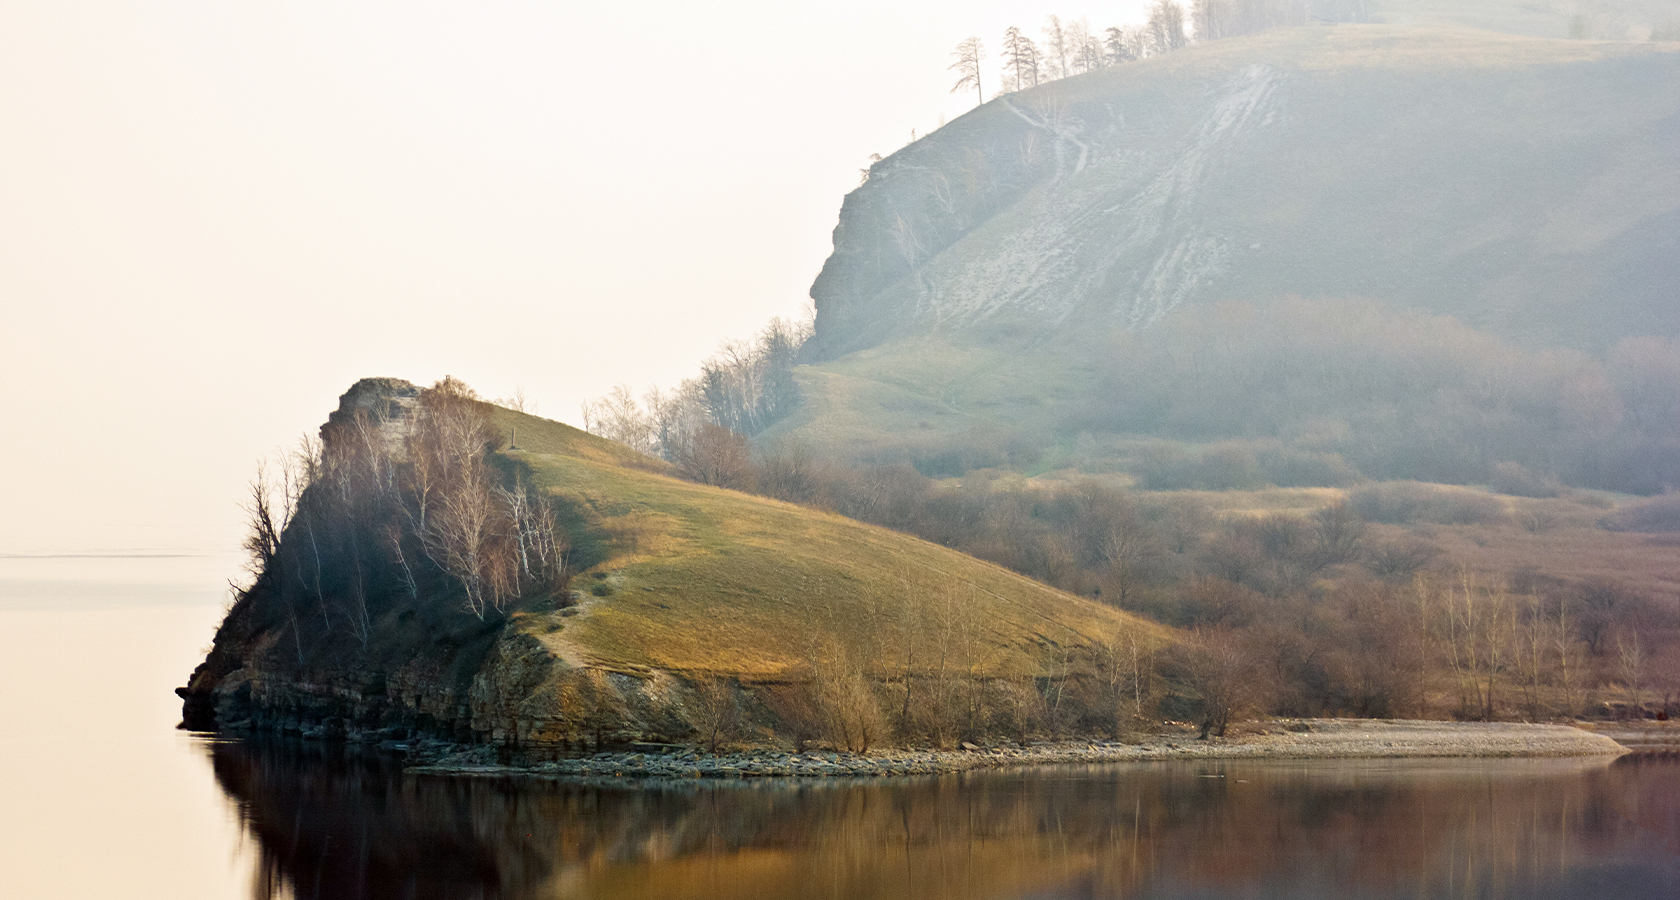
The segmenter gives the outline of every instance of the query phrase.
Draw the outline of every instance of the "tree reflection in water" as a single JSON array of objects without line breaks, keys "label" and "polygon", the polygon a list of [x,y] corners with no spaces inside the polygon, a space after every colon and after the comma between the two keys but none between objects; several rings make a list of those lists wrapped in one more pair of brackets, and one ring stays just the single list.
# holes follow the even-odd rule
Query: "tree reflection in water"
[{"label": "tree reflection in water", "polygon": [[1172,763],[1060,768],[883,781],[635,781],[582,783],[532,779],[468,779],[406,776],[387,763],[322,748],[224,743],[211,746],[216,777],[238,805],[262,858],[253,898],[272,898],[801,898],[1319,898],[1680,897],[1680,763],[1663,759]]}]

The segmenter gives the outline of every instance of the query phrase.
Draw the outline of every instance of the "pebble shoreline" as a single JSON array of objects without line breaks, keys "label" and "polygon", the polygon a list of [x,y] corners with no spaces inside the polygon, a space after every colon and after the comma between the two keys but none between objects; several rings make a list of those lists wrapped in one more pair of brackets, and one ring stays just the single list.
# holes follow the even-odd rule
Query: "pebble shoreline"
[{"label": "pebble shoreline", "polygon": [[991,768],[1183,759],[1351,759],[1433,757],[1481,758],[1610,756],[1628,752],[1628,748],[1607,737],[1572,726],[1391,720],[1311,720],[1268,723],[1256,732],[1230,738],[1199,741],[1192,735],[1153,735],[1138,743],[1066,742],[957,750],[886,749],[859,755],[822,751],[798,753],[771,750],[710,754],[695,749],[673,748],[671,752],[606,753],[522,766],[488,765],[467,753],[404,769],[415,774],[494,777],[515,775],[569,778],[617,778],[889,777],[944,774]]}]

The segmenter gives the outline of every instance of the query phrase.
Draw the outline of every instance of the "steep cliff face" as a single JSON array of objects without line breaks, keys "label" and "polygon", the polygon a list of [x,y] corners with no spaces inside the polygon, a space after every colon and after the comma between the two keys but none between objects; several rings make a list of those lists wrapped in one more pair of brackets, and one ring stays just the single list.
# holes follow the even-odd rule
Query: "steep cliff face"
[{"label": "steep cliff face", "polygon": [[401,379],[369,378],[352,385],[322,428],[323,454],[314,464],[312,496],[301,498],[269,563],[226,616],[209,655],[182,689],[185,726],[196,729],[268,730],[362,739],[423,734],[465,741],[519,732],[504,693],[528,689],[534,673],[544,673],[554,660],[508,626],[503,616],[476,617],[462,609],[454,584],[432,572],[406,590],[372,559],[387,550],[358,535],[371,529],[368,523],[337,522],[368,507],[322,504],[320,492],[347,491],[353,482],[343,471],[361,463],[375,476],[391,479],[390,467],[405,460],[421,389]]},{"label": "steep cliff face", "polygon": [[1231,299],[1263,300],[1288,295],[1363,297],[1449,314],[1524,342],[1594,347],[1625,335],[1680,330],[1671,290],[1680,272],[1680,54],[1671,45],[1603,44],[1344,24],[1298,28],[1204,45],[1003,96],[878,163],[843,205],[832,255],[811,290],[818,310],[813,358],[828,359],[894,338],[934,331],[984,341],[989,334],[1057,336],[1144,327],[1173,312]]}]

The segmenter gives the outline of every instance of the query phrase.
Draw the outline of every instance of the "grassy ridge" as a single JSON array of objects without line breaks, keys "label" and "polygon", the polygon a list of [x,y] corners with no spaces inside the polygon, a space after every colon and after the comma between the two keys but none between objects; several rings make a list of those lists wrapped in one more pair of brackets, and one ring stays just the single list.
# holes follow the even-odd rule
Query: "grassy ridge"
[{"label": "grassy ridge", "polygon": [[[501,425],[516,427],[518,448],[504,454],[525,466],[533,483],[559,502],[575,543],[574,561],[583,568],[572,585],[583,598],[578,614],[525,614],[519,622],[569,663],[631,673],[653,670],[771,680],[786,676],[807,658],[837,643],[880,676],[931,634],[960,632],[971,637],[959,665],[976,675],[1040,676],[1128,633],[1143,634],[1152,645],[1166,639],[1166,630],[1099,604],[1055,590],[994,565],[912,537],[778,501],[685,482],[660,472],[660,465],[567,425],[500,410]],[[917,672],[935,663],[924,653],[911,667]]]}]

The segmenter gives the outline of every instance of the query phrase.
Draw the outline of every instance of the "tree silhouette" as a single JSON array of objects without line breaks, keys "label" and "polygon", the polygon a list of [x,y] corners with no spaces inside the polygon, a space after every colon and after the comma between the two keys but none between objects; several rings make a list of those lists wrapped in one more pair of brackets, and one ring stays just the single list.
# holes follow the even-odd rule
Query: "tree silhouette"
[{"label": "tree silhouette", "polygon": [[1152,50],[1156,53],[1171,52],[1188,45],[1188,38],[1185,28],[1185,16],[1183,7],[1172,0],[1159,0],[1150,7],[1148,27],[1152,45]]},{"label": "tree silhouette", "polygon": [[1012,26],[1006,30],[1004,41],[1004,55],[1006,70],[1010,75],[1014,90],[1020,90],[1030,86],[1037,86],[1040,78],[1041,58],[1039,48],[1016,27]]},{"label": "tree silhouette", "polygon": [[984,58],[984,52],[979,38],[972,36],[963,40],[952,53],[958,60],[947,68],[959,72],[959,78],[950,91],[954,93],[972,87],[977,91],[978,103],[983,103],[983,91],[981,81],[980,60]]},{"label": "tree silhouette", "polygon": [[1066,33],[1058,16],[1050,15],[1043,30],[1045,42],[1045,64],[1050,78],[1062,78],[1069,74],[1068,57],[1069,46]]}]

